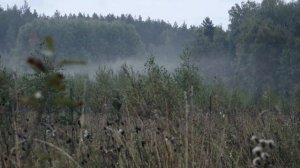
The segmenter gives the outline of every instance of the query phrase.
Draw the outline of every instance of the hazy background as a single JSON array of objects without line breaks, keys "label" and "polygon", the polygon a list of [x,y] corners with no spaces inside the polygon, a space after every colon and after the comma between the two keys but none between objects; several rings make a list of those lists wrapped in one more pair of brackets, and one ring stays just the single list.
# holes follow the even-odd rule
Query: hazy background
[{"label": "hazy background", "polygon": [[[157,64],[163,66],[172,72],[184,61],[179,56],[190,56],[190,62],[197,66],[202,77],[209,80],[219,79],[229,86],[239,86],[260,92],[266,85],[273,85],[278,90],[296,90],[300,88],[298,84],[300,73],[300,24],[299,19],[300,13],[300,1],[265,0],[257,1],[227,0],[198,1],[194,0],[181,1],[177,0],[172,1],[162,0],[149,1],[117,0],[113,1],[103,0],[68,1],[54,0],[50,1],[40,0],[28,0],[26,4],[21,0],[1,0],[0,5],[0,51],[1,61],[3,65],[21,72],[30,68],[26,63],[27,57],[38,57],[44,54],[36,52],[40,50],[40,44],[46,36],[50,36],[54,41],[54,47],[57,60],[68,59],[85,60],[89,63],[85,66],[67,68],[67,73],[83,73],[93,77],[99,66],[119,70],[123,64],[132,66],[134,70],[143,72],[145,62],[150,56],[154,56]],[[182,53],[187,48],[188,52]]]},{"label": "hazy background", "polygon": [[[226,29],[229,22],[229,16],[227,11],[236,3],[240,4],[244,0],[125,0],[56,0],[27,0],[31,7],[31,9],[36,9],[38,13],[43,13],[50,16],[57,10],[61,13],[74,13],[76,14],[80,12],[91,15],[95,12],[98,14],[100,13],[104,15],[111,13],[117,15],[126,14],[130,14],[137,17],[140,15],[144,18],[150,17],[153,19],[162,19],[171,23],[177,22],[180,24],[184,22],[188,25],[200,25],[203,19],[208,16],[214,21],[215,25],[220,25]],[[19,7],[23,4],[24,0],[1,0],[0,4],[3,8],[7,5],[13,6],[16,3]],[[261,0],[255,0],[255,2],[261,2]],[[292,0],[285,0],[286,3]]]}]

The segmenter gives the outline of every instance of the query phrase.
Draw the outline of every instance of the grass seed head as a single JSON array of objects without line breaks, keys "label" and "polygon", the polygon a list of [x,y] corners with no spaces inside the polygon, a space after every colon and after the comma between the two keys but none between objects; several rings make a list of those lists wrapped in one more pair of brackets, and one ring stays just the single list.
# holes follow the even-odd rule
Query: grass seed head
[{"label": "grass seed head", "polygon": [[252,164],[253,162],[253,165],[257,167],[262,165],[262,161],[260,157],[256,157],[255,159],[254,157]]},{"label": "grass seed head", "polygon": [[251,137],[251,141],[254,143],[258,144],[259,142],[259,140],[257,136],[254,135]]},{"label": "grass seed head", "polygon": [[265,161],[267,161],[270,157],[270,156],[267,152],[263,152],[262,154],[261,152],[261,158]]},{"label": "grass seed head", "polygon": [[254,147],[252,151],[253,155],[257,156],[260,156],[262,152],[262,147],[260,146],[256,146],[255,149]]},{"label": "grass seed head", "polygon": [[37,91],[34,95],[35,98],[37,99],[41,99],[42,97],[42,95],[41,91]]},{"label": "grass seed head", "polygon": [[272,149],[275,147],[275,144],[273,140],[266,140],[266,143],[269,148]]},{"label": "grass seed head", "polygon": [[260,139],[259,141],[259,145],[263,148],[265,148],[267,145],[267,141],[264,139]]},{"label": "grass seed head", "polygon": [[120,133],[122,135],[126,134],[125,133],[125,131],[124,130],[120,128],[118,131],[118,133]]}]

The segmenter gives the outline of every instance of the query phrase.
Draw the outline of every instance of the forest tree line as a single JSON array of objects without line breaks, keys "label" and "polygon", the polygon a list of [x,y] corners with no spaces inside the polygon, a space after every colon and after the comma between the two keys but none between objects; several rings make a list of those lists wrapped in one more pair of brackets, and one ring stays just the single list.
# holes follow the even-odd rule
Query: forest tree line
[{"label": "forest tree line", "polygon": [[46,36],[52,36],[57,43],[56,46],[57,54],[66,57],[80,57],[113,59],[117,57],[123,57],[132,56],[154,50],[161,45],[166,45],[171,46],[179,52],[187,44],[194,38],[193,31],[189,30],[184,22],[181,26],[173,25],[162,20],[152,20],[148,18],[144,21],[141,16],[135,18],[129,14],[118,16],[111,14],[105,16],[95,13],[91,16],[81,13],[76,14],[62,15],[58,10],[52,16],[40,15],[34,10],[33,13],[25,0],[25,4],[19,8],[15,6],[4,9],[0,7],[0,24],[5,26],[0,27],[0,51],[5,52],[9,52],[13,50],[19,55],[28,55],[28,51],[38,45],[38,38],[42,38]]},{"label": "forest tree line", "polygon": [[228,12],[230,21],[227,31],[218,25],[214,25],[212,20],[208,17],[203,20],[201,25],[187,27],[185,23],[181,25],[173,24],[160,20],[144,19],[140,17],[136,18],[129,14],[117,16],[111,14],[104,16],[95,13],[91,16],[82,13],[76,14],[62,14],[58,11],[51,16],[46,16],[30,9],[29,5],[25,2],[23,6],[19,8],[15,6],[6,8],[0,7],[0,54],[5,56],[27,57],[39,44],[39,38],[50,35],[56,41],[55,46],[57,55],[63,57],[103,60],[120,58],[126,58],[130,56],[138,56],[158,50],[163,52],[167,56],[171,58],[177,57],[183,49],[188,48],[193,62],[200,62],[205,58],[206,60],[221,59],[227,60],[224,69],[228,69],[230,73],[226,74],[231,86],[245,88],[259,93],[268,86],[275,90],[288,96],[300,90],[300,0],[287,3],[281,0],[264,0],[260,3],[249,1],[234,5]]}]

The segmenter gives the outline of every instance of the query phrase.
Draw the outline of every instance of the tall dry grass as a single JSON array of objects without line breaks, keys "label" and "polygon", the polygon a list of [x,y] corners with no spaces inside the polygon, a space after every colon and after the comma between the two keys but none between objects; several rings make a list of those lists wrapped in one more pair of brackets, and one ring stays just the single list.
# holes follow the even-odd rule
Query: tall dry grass
[{"label": "tall dry grass", "polygon": [[[126,65],[118,74],[101,67],[97,73],[95,80],[90,80],[84,76],[73,76],[62,79],[57,73],[41,75],[12,76],[9,72],[1,70],[1,81],[0,129],[1,133],[0,146],[0,167],[131,167],[149,167],[162,168],[201,167],[205,168],[226,167],[251,167],[253,159],[251,137],[256,135],[262,138],[272,138],[276,145],[269,161],[276,167],[299,167],[300,163],[299,157],[300,153],[299,136],[300,131],[298,108],[290,99],[283,98],[274,94],[263,94],[272,96],[262,98],[254,101],[252,96],[236,90],[230,91],[219,83],[207,84],[198,77],[195,67],[189,62],[184,62],[174,73],[170,73],[150,59],[146,64],[144,73],[136,73]],[[55,89],[44,84],[49,78],[54,81]],[[84,122],[80,121],[84,114]],[[16,81],[13,86],[12,81]]]}]

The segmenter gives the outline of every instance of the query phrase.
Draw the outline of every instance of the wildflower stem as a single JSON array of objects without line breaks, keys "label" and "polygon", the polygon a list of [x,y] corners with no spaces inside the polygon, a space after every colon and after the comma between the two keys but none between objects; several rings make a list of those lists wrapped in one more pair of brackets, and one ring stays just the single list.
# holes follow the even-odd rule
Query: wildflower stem
[{"label": "wildflower stem", "polygon": [[185,167],[188,168],[189,152],[189,148],[188,135],[189,127],[188,123],[189,123],[188,119],[189,113],[189,107],[187,97],[187,92],[184,92],[185,106],[185,118],[186,128],[185,133],[186,131],[185,140]]},{"label": "wildflower stem", "polygon": [[57,150],[70,159],[76,166],[76,167],[81,168],[81,167],[69,154],[62,149],[53,144],[49,142],[48,142],[38,139],[35,138],[34,141],[37,142],[47,145]]}]

